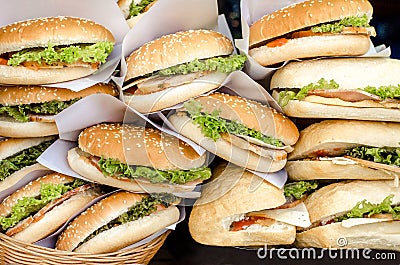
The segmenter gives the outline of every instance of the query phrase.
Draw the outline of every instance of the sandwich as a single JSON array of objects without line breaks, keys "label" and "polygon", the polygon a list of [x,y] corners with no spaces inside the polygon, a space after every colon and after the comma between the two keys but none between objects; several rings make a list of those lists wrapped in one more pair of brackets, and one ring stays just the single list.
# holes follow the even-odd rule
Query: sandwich
[{"label": "sandwich", "polygon": [[93,205],[75,218],[67,227],[58,238],[56,245],[56,249],[60,250],[95,254],[113,252],[128,246],[157,232],[172,224],[176,223],[179,219],[180,214],[178,208],[172,204],[171,200],[173,196],[162,194],[136,194],[125,191],[121,191],[110,195]]},{"label": "sandwich", "polygon": [[92,181],[126,190],[137,192],[157,193],[162,192],[178,193],[191,191],[199,184],[211,177],[211,171],[206,165],[206,154],[202,155],[197,154],[195,150],[186,143],[174,137],[152,128],[140,127],[128,124],[100,124],[87,128],[80,133],[78,140],[78,146],[68,151],[68,161],[71,168],[79,174]]},{"label": "sandwich", "polygon": [[101,93],[117,96],[118,94],[116,87],[111,84],[98,84],[77,92],[67,89],[30,85],[32,86],[0,86],[0,135],[8,137],[37,137],[58,134],[58,130],[55,121],[55,115],[59,113],[82,98],[92,94]]},{"label": "sandwich", "polygon": [[35,161],[55,140],[56,136],[46,136],[48,137],[26,138],[5,138],[0,141],[0,192],[7,189],[15,184],[31,172],[38,170],[47,169]]},{"label": "sandwich", "polygon": [[328,185],[314,192],[306,199],[304,203],[307,207],[312,225],[296,235],[296,245],[300,247],[337,248],[368,248],[377,249],[400,250],[400,188],[393,185],[393,181],[360,181],[341,182]]},{"label": "sandwich", "polygon": [[264,66],[272,65],[283,62],[296,59],[326,56],[356,56],[365,54],[369,49],[371,44],[370,36],[375,36],[375,29],[369,25],[372,15],[373,9],[370,3],[366,0],[308,0],[288,6],[264,16],[250,26],[249,41],[249,55],[253,58],[260,64]]},{"label": "sandwich", "polygon": [[295,144],[299,136],[298,130],[294,123],[274,109],[260,103],[237,96],[219,93],[213,93],[207,96],[203,96],[192,99],[184,103],[184,107],[180,109],[168,118],[171,123],[179,133],[190,139],[212,153],[224,159],[242,167],[261,172],[277,172],[285,166],[287,158],[287,153],[293,150],[292,145]]},{"label": "sandwich", "polygon": [[115,40],[111,32],[103,26],[85,18],[65,17],[59,16],[33,19],[16,22],[0,28],[0,83],[7,84],[20,84],[31,85],[55,83],[67,81],[87,76],[98,70],[100,64],[105,63],[108,56],[113,50]]},{"label": "sandwich", "polygon": [[35,242],[46,237],[55,231],[67,221],[72,216],[95,198],[101,195],[100,191],[94,185],[79,179],[56,173],[53,173],[39,178],[29,183],[7,197],[0,203],[0,226],[1,232],[15,239],[30,243]]},{"label": "sandwich", "polygon": [[157,1],[155,0],[118,0],[118,5],[126,20],[130,28],[133,28],[134,26],[143,16]]},{"label": "sandwich", "polygon": [[234,48],[231,41],[227,37],[220,33],[209,30],[190,30],[163,36],[145,44],[131,53],[127,59],[127,72],[123,89],[125,102],[140,112],[145,113],[159,111],[218,88],[230,72],[242,69],[246,60],[245,55],[232,55]]},{"label": "sandwich", "polygon": [[366,121],[337,120],[327,120],[313,124],[301,131],[299,140],[294,147],[294,151],[288,157],[288,162],[286,167],[289,178],[296,180],[325,179],[354,179],[373,180],[398,179],[400,172],[400,123]]},{"label": "sandwich", "polygon": [[201,196],[194,205],[189,218],[189,231],[194,240],[202,244],[218,246],[245,246],[274,245],[285,245],[294,243],[296,233],[296,227],[309,227],[310,223],[307,210],[302,202],[304,196],[313,189],[314,185],[294,184],[288,189],[282,190],[265,181],[259,182],[253,179],[259,177],[235,165],[222,163],[218,165],[213,173],[213,180],[204,186]]},{"label": "sandwich", "polygon": [[391,121],[400,122],[399,100],[400,82],[400,60],[385,58],[336,58],[332,59],[311,60],[300,62],[292,62],[277,71],[272,77],[270,88],[274,97],[282,107],[286,115],[294,117],[307,118],[328,118]]}]

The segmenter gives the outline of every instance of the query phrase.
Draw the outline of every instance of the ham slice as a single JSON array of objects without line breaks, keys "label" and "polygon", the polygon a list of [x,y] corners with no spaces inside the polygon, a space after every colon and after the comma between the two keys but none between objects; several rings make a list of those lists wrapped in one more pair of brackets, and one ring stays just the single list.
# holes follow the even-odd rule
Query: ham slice
[{"label": "ham slice", "polygon": [[357,158],[355,158],[348,156],[344,156],[344,157],[354,161],[361,165],[371,168],[376,169],[381,169],[398,173],[400,173],[400,167],[392,165],[388,165],[386,164],[369,161]]},{"label": "ham slice", "polygon": [[375,28],[371,27],[366,28],[364,27],[346,27],[339,33],[329,33],[331,32],[323,33],[316,33],[311,30],[298,31],[293,33],[292,33],[291,37],[292,39],[305,37],[316,36],[326,35],[345,34],[362,34],[372,36],[376,36]]},{"label": "ham slice", "polygon": [[55,122],[55,115],[36,114],[35,114],[28,114],[29,118],[29,121],[34,122],[44,122],[51,123]]},{"label": "ham slice", "polygon": [[328,98],[338,98],[344,101],[353,102],[363,101],[365,100],[382,101],[382,99],[378,96],[369,93],[362,90],[355,90],[335,89],[331,89],[327,90],[317,89],[319,90],[315,90],[309,91],[307,95],[311,95],[323,97]]}]

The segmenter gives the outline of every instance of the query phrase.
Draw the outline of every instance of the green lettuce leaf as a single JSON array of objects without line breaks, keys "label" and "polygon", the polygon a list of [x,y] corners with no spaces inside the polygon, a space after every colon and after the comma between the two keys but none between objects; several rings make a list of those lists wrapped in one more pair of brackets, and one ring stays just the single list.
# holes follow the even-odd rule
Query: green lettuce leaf
[{"label": "green lettuce leaf", "polygon": [[44,62],[49,65],[57,62],[72,63],[82,60],[84,62],[91,63],[95,63],[99,62],[104,63],[109,54],[112,52],[114,45],[112,42],[100,42],[95,44],[87,44],[73,45],[66,47],[59,47],[49,43],[48,47],[44,48],[30,49],[25,49],[21,51],[14,53],[8,61],[8,65],[13,66],[17,66],[24,62],[36,62],[40,64]]},{"label": "green lettuce leaf", "polygon": [[345,155],[352,157],[361,159],[375,162],[389,165],[400,166],[400,148],[381,148],[365,146],[360,146],[351,149],[345,150]]},{"label": "green lettuce leaf", "polygon": [[329,32],[332,33],[338,33],[342,32],[343,28],[346,27],[370,27],[369,22],[369,18],[364,14],[363,16],[359,17],[354,16],[346,17],[341,20],[337,22],[319,25],[315,26],[311,28],[312,32],[317,33],[325,33]]},{"label": "green lettuce leaf", "polygon": [[375,214],[392,214],[394,220],[400,220],[400,206],[392,206],[392,201],[395,195],[388,195],[380,204],[375,204],[368,202],[365,200],[358,202],[352,210],[348,213],[342,216],[335,218],[335,221],[338,222],[352,218],[357,218],[370,217]]},{"label": "green lettuce leaf", "polygon": [[242,55],[232,55],[228,57],[217,57],[200,60],[196,59],[190,62],[181,64],[179,65],[170,67],[159,71],[154,74],[158,75],[167,76],[171,75],[180,74],[187,74],[202,71],[214,71],[224,73],[229,73],[243,68],[246,60],[246,56]]},{"label": "green lettuce leaf", "polygon": [[104,175],[109,176],[128,177],[126,178],[134,179],[140,177],[146,178],[152,183],[163,183],[167,182],[175,184],[183,184],[199,179],[205,180],[211,177],[211,172],[210,168],[206,167],[188,170],[159,170],[152,168],[140,166],[130,166],[126,164],[121,162],[117,159],[107,158],[102,157],[99,161],[98,164]]},{"label": "green lettuce leaf", "polygon": [[0,181],[2,181],[9,176],[15,172],[27,166],[35,164],[38,157],[54,142],[52,139],[51,141],[47,141],[40,144],[21,151],[15,154],[0,161]]},{"label": "green lettuce leaf", "polygon": [[214,140],[215,141],[219,139],[221,133],[228,133],[236,135],[241,135],[251,137],[259,140],[265,143],[280,147],[284,146],[283,142],[275,138],[268,136],[264,135],[260,132],[256,130],[249,128],[241,123],[237,121],[233,120],[227,120],[219,117],[219,111],[215,111],[211,113],[202,112],[203,107],[201,103],[192,99],[184,103],[184,106],[188,113],[194,124],[196,124],[200,127],[202,132],[205,136]]},{"label": "green lettuce leaf", "polygon": [[39,114],[47,114],[54,115],[59,113],[63,110],[80,100],[80,98],[76,98],[68,101],[59,101],[55,100],[47,102],[41,103],[24,104],[13,106],[4,106],[0,105],[0,114],[4,114],[17,120],[21,122],[28,122],[29,118],[28,114],[32,113]]},{"label": "green lettuce leaf", "polygon": [[379,96],[381,99],[385,100],[389,98],[392,99],[400,99],[400,85],[396,85],[398,86],[381,86],[377,88],[377,87],[368,86],[368,87],[361,89],[371,94]]},{"label": "green lettuce leaf", "polygon": [[129,14],[128,18],[134,17],[138,15],[143,12],[144,12],[144,9],[151,3],[155,1],[156,0],[142,0],[139,4],[135,4],[133,0],[131,3],[129,9]]},{"label": "green lettuce leaf", "polygon": [[286,184],[284,187],[284,196],[287,197],[293,197],[297,199],[299,199],[304,196],[302,195],[309,194],[318,188],[318,183],[315,181],[297,181],[299,182],[294,182]]},{"label": "green lettuce leaf", "polygon": [[12,207],[11,214],[7,216],[0,216],[0,224],[3,231],[4,231],[14,226],[27,217],[33,215],[46,205],[52,201],[61,197],[62,195],[76,187],[82,185],[82,183],[87,183],[82,180],[78,180],[73,182],[65,184],[41,183],[40,194],[38,197],[24,197],[18,200]]}]

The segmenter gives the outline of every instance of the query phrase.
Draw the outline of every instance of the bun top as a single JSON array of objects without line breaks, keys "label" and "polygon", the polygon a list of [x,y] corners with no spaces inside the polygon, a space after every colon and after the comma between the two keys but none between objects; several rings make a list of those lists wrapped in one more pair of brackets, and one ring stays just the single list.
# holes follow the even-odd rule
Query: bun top
[{"label": "bun top", "polygon": [[309,0],[291,5],[264,16],[250,26],[250,48],[255,45],[267,40],[284,35],[290,32],[310,27],[319,24],[340,20],[349,16],[362,16],[366,14],[368,18],[372,17],[373,8],[369,2],[365,0]]},{"label": "bun top", "polygon": [[79,136],[78,142],[81,149],[86,152],[99,157],[118,159],[120,162],[134,165],[151,167],[161,170],[184,170],[202,167],[205,163],[206,154],[199,156],[195,150],[186,143],[174,137],[164,133],[156,129],[135,126],[127,124],[100,124],[85,129]]},{"label": "bun top", "polygon": [[0,142],[0,160],[2,160],[6,158],[11,156],[31,147],[36,146],[46,141],[52,140],[56,138],[55,136],[48,136],[46,137],[24,138],[7,138],[1,141]]},{"label": "bun top", "polygon": [[57,173],[51,173],[53,174],[46,175],[35,180],[30,182],[4,199],[0,205],[0,216],[8,216],[11,212],[13,205],[20,199],[27,197],[37,197],[40,193],[41,184],[44,183],[62,184],[67,183],[74,181],[74,178],[69,176]]},{"label": "bun top", "polygon": [[312,193],[304,202],[309,212],[311,222],[313,223],[320,220],[339,216],[348,212],[360,201],[365,200],[371,203],[380,203],[388,196],[392,194],[395,195],[393,199],[394,204],[400,204],[400,188],[394,186],[394,182],[392,180],[388,181],[368,181],[358,180],[360,181],[341,182],[328,185]]},{"label": "bun top", "polygon": [[274,109],[255,101],[253,101],[237,96],[220,93],[213,93],[207,96],[203,96],[193,99],[199,102],[204,106],[203,110],[209,113],[211,113],[216,110],[220,111],[219,116],[225,119],[238,121],[250,128],[259,131],[268,136],[276,137],[287,145],[291,145],[295,144],[299,136],[299,131],[293,122],[283,115],[279,113]]},{"label": "bun top", "polygon": [[230,55],[233,51],[233,46],[230,40],[222,34],[211,30],[189,30],[163,36],[147,43],[131,53],[127,59],[127,66],[128,70],[124,81],[134,78],[176,65],[192,61],[195,59],[203,59],[217,56]]},{"label": "bun top", "polygon": [[90,207],[74,219],[63,232],[58,239],[56,244],[56,248],[62,250],[67,250],[71,251],[77,247],[79,243],[99,228],[116,218],[120,215],[128,210],[132,206],[141,201],[146,195],[127,192],[117,192],[103,199]]},{"label": "bun top", "polygon": [[117,96],[118,94],[117,88],[111,83],[107,84],[103,84],[99,83],[90,87],[77,92],[73,91],[69,89],[38,86],[0,86],[0,105],[10,106],[23,104],[40,103],[47,102],[55,100],[60,101],[66,101],[78,98],[82,98],[92,94],[101,93],[105,94],[109,94],[113,96]]},{"label": "bun top", "polygon": [[328,81],[333,80],[338,83],[340,89],[353,89],[364,88],[370,86],[374,87],[387,86],[393,85],[397,87],[400,83],[400,60],[385,58],[337,58],[333,59],[329,59],[307,60],[299,62],[291,62],[275,72],[271,80],[270,87],[272,89],[283,88],[301,88],[311,83],[316,83],[322,78]]},{"label": "bun top", "polygon": [[309,157],[315,157],[329,155],[334,156],[343,154],[344,150],[363,145],[377,147],[400,147],[400,123],[369,121],[347,120],[326,120],[319,123],[313,124],[301,131],[299,141],[295,144],[293,152],[289,154],[288,160],[294,160]]},{"label": "bun top", "polygon": [[24,21],[20,21],[0,28],[0,54],[2,53],[16,51],[26,48],[45,47],[50,43],[54,45],[66,45],[82,43],[94,43],[106,41],[115,42],[115,40],[111,32],[103,26],[88,19],[72,17],[66,17],[61,16],[57,17],[51,17],[32,19]]}]

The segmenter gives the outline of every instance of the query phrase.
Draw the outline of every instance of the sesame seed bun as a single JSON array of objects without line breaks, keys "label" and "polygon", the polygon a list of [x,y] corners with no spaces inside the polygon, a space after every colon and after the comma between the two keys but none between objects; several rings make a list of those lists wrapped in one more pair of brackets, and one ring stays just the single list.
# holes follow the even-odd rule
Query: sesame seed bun
[{"label": "sesame seed bun", "polygon": [[[14,227],[7,230],[6,234],[12,229],[16,230],[12,237],[16,239],[30,243],[35,242],[49,235],[57,229],[75,213],[96,197],[100,195],[99,191],[93,189],[89,189],[82,192],[75,193],[76,194],[37,217],[34,221],[27,225],[24,225],[25,220],[22,221]],[[74,178],[62,174],[54,173],[39,178],[29,183],[7,197],[3,201],[0,205],[0,216],[8,216],[11,212],[13,207],[17,201],[26,197],[34,197],[39,196],[42,183],[63,184],[74,181]]]},{"label": "sesame seed bun", "polygon": [[195,59],[203,59],[217,56],[230,55],[233,51],[233,46],[230,40],[222,34],[211,30],[189,30],[163,36],[147,43],[131,53],[126,60],[128,69],[125,81],[176,65],[192,61]]},{"label": "sesame seed bun", "polygon": [[70,251],[89,253],[103,253],[115,251],[130,245],[178,221],[179,217],[179,211],[176,206],[170,206],[167,208],[161,206],[157,207],[157,211],[147,216],[109,229],[97,235],[88,241],[77,247],[79,243],[99,228],[113,220],[146,197],[148,195],[129,193],[131,192],[117,192],[100,201],[89,208],[73,220],[63,232],[58,239],[56,245],[56,249]]}]

